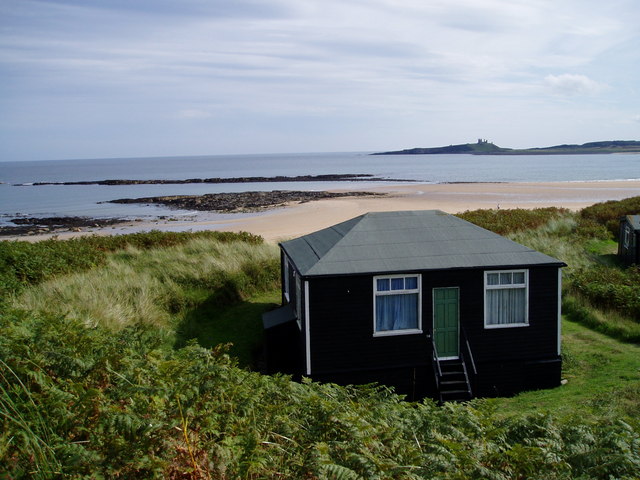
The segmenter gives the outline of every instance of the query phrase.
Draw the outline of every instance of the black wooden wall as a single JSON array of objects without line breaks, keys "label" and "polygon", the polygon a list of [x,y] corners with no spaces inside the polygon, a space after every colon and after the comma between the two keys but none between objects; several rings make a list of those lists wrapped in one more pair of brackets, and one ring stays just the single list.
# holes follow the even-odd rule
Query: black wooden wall
[{"label": "black wooden wall", "polygon": [[[625,219],[620,222],[620,225],[618,247],[618,254],[622,261],[629,265],[634,264],[640,264],[640,232],[633,229],[629,222]],[[625,228],[631,231],[631,238],[629,244],[625,246],[624,240],[625,236]]]},{"label": "black wooden wall", "polygon": [[311,377],[341,383],[366,383],[377,381],[398,387],[401,393],[422,392],[430,396],[433,392],[430,332],[432,328],[432,288],[458,287],[460,292],[460,323],[469,340],[478,369],[477,392],[480,396],[507,395],[523,390],[556,386],[560,381],[560,359],[557,352],[558,267],[538,267],[529,269],[529,326],[521,327],[490,329],[484,329],[484,269],[472,269],[419,272],[422,277],[422,334],[373,337],[373,275],[350,276],[310,279],[310,339]]}]

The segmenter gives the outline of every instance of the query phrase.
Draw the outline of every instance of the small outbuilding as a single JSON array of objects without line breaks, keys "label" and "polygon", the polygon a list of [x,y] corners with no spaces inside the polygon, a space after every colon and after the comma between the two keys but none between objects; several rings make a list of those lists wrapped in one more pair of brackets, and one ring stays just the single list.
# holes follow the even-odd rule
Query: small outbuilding
[{"label": "small outbuilding", "polygon": [[376,382],[390,386],[412,399],[430,396],[442,400],[463,400],[478,396],[504,396],[527,390],[559,386],[561,378],[561,269],[565,263],[451,215],[434,210],[369,213],[319,231],[281,243],[282,281],[282,308],[264,315],[268,369],[340,384],[362,384]]},{"label": "small outbuilding", "polygon": [[640,215],[628,215],[620,219],[620,228],[618,250],[618,254],[622,261],[628,265],[635,264],[640,264]]}]

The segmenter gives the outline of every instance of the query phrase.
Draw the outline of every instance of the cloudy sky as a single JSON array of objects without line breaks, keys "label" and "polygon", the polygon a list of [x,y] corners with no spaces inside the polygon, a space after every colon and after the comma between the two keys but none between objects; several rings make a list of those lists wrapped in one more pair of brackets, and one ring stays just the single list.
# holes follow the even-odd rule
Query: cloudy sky
[{"label": "cloudy sky", "polygon": [[525,147],[615,139],[640,139],[640,2],[634,0],[30,0],[0,0],[0,161],[45,159],[285,152],[371,151],[472,142],[482,136],[504,147]]}]

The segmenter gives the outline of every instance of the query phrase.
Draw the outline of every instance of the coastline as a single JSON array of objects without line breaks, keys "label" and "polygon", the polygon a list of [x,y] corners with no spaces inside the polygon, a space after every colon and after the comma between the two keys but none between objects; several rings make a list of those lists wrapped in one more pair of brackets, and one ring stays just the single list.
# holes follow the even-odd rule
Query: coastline
[{"label": "coastline", "polygon": [[[640,195],[640,180],[611,181],[488,183],[390,184],[365,188],[370,192],[385,196],[363,196],[331,198],[291,204],[252,214],[245,214],[221,220],[160,220],[149,222],[130,221],[107,227],[71,232],[67,231],[25,236],[6,236],[1,240],[18,240],[37,241],[53,237],[63,239],[92,234],[102,235],[121,234],[152,230],[171,231],[201,230],[244,231],[263,236],[268,241],[275,242],[309,233],[372,211],[385,211],[437,209],[450,213],[458,213],[467,210],[505,208],[524,208],[529,209],[554,206],[577,210],[595,203]],[[351,188],[330,190],[339,193],[355,190]]]}]

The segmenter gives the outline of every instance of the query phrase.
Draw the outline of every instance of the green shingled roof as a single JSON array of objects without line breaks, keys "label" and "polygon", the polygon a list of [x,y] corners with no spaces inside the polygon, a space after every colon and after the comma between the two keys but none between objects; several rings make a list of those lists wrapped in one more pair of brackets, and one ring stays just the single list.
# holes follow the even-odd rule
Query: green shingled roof
[{"label": "green shingled roof", "polygon": [[435,210],[424,211],[372,212],[322,230],[282,243],[281,247],[302,276],[323,276],[465,268],[506,267],[545,265],[564,266],[563,262],[521,245],[457,217]]}]

